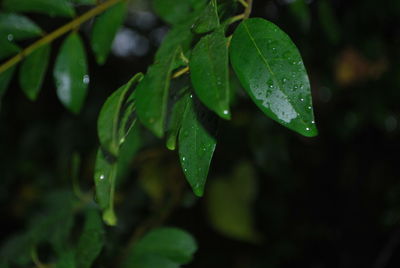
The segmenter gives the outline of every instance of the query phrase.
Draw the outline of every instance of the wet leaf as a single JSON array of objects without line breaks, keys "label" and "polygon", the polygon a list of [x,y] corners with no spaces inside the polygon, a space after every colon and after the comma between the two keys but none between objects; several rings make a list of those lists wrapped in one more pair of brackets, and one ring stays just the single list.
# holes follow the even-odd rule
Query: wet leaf
[{"label": "wet leaf", "polygon": [[196,33],[201,34],[213,31],[214,30],[220,25],[218,14],[217,6],[217,1],[215,0],[211,0],[207,6],[203,11],[196,21],[192,29]]},{"label": "wet leaf", "polygon": [[266,115],[281,124],[305,136],[313,136],[317,135],[317,130],[314,123],[310,85],[304,65],[300,55],[296,47],[288,36],[274,24],[265,20],[258,18],[244,20],[235,31],[231,42],[230,51],[231,62],[234,70],[238,77],[242,85],[255,103]]},{"label": "wet leaf", "polygon": [[31,12],[45,14],[52,16],[72,17],[76,14],[71,4],[66,0],[2,0],[2,6],[6,11],[17,12]]},{"label": "wet leaf", "polygon": [[19,15],[12,13],[0,13],[0,38],[10,41],[15,41],[22,40],[39,36],[44,32],[32,21],[25,16]]},{"label": "wet leaf", "polygon": [[96,18],[93,25],[91,36],[91,46],[96,58],[98,64],[104,64],[111,49],[112,43],[118,30],[122,24],[124,20],[126,9],[126,2],[120,2]]},{"label": "wet leaf", "polygon": [[214,115],[209,112],[193,101],[189,101],[185,111],[179,136],[179,155],[182,168],[187,180],[191,186],[194,192],[198,196],[202,196],[204,192],[204,188],[208,173],[209,168],[216,144],[216,140],[212,132],[215,132],[215,126],[212,125],[213,121],[215,122]]},{"label": "wet leaf", "polygon": [[41,88],[43,81],[48,65],[50,53],[50,45],[46,45],[36,50],[23,61],[20,67],[19,76],[19,82],[22,89],[28,98],[32,100],[36,99]]},{"label": "wet leaf", "polygon": [[184,89],[178,96],[176,96],[177,100],[174,100],[173,107],[170,114],[167,131],[166,145],[169,150],[175,150],[178,134],[181,127],[182,122],[184,113],[188,102],[191,101],[189,95],[189,93]]},{"label": "wet leaf", "polygon": [[193,87],[196,94],[206,107],[218,114],[221,118],[230,119],[229,103],[230,99],[229,95],[230,91],[229,86],[229,70],[228,55],[227,38],[225,37],[223,27],[210,34],[202,38],[197,44],[193,50],[190,61],[191,78]]},{"label": "wet leaf", "polygon": [[87,210],[86,217],[84,226],[83,231],[79,239],[76,250],[76,268],[88,268],[92,267],[92,263],[96,260],[102,249],[105,241],[105,233],[101,219],[98,212],[94,210]]},{"label": "wet leaf", "polygon": [[77,33],[71,33],[64,41],[57,56],[53,73],[56,84],[57,91],[57,95],[62,104],[72,112],[78,114],[83,106],[87,93],[87,89],[89,82],[85,49],[81,39]]},{"label": "wet leaf", "polygon": [[179,49],[175,49],[175,51],[160,61],[153,64],[149,69],[144,78],[138,86],[136,94],[137,98],[137,115],[142,124],[153,132],[156,136],[161,137],[164,135],[164,131],[168,101],[169,90],[171,77],[176,57],[178,56]]}]

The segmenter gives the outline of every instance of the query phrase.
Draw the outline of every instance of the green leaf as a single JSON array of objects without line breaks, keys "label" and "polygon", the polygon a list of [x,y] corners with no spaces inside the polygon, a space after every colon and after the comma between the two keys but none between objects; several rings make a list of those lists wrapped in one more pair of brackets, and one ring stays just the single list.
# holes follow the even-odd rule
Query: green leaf
[{"label": "green leaf", "polygon": [[3,40],[5,39],[0,39],[0,48],[1,46],[0,55],[0,60],[1,60],[18,53],[19,51],[20,53],[20,48],[16,45],[8,41]]},{"label": "green leaf", "polygon": [[100,207],[103,211],[103,220],[109,225],[116,225],[117,221],[115,214],[113,205],[114,199],[115,184],[117,173],[117,166],[116,159],[101,149],[99,149],[96,158],[94,178],[96,190],[96,200]]},{"label": "green leaf", "polygon": [[230,99],[229,95],[230,91],[229,86],[229,69],[228,54],[227,39],[224,34],[224,30],[222,26],[216,31],[202,38],[194,48],[190,61],[191,78],[194,90],[196,94],[206,107],[218,114],[221,118],[230,119],[229,103]]},{"label": "green leaf", "polygon": [[205,1],[204,0],[186,1],[188,0],[183,1],[169,0],[153,0],[153,8],[156,14],[162,18],[165,21],[170,24],[178,24],[184,22],[194,16],[193,15],[192,12],[200,8],[204,5]]},{"label": "green leaf", "polygon": [[208,187],[208,192],[206,197],[208,217],[210,222],[215,230],[228,237],[249,242],[256,242],[260,241],[259,234],[254,230],[255,222],[252,209],[256,196],[256,191],[257,187],[256,183],[255,172],[253,168],[249,163],[244,162],[236,165],[233,174],[227,178],[213,179]]},{"label": "green leaf", "polygon": [[318,1],[318,9],[319,21],[323,31],[326,35],[331,43],[336,44],[340,41],[341,35],[340,31],[340,27],[336,18],[333,10],[331,5],[328,1],[324,0],[320,0],[322,1]]},{"label": "green leaf", "polygon": [[70,249],[61,253],[57,262],[56,267],[57,268],[76,268],[75,257],[75,251]]},{"label": "green leaf", "polygon": [[82,5],[92,5],[96,4],[96,0],[68,0],[72,3]]},{"label": "green leaf", "polygon": [[296,47],[288,36],[274,24],[265,20],[258,18],[254,18],[243,21],[234,32],[230,48],[230,55],[233,68],[244,88],[258,107],[268,116],[279,123],[305,136],[311,137],[317,135],[317,130],[314,123],[314,117],[312,107],[312,101],[309,80],[301,57]]},{"label": "green leaf", "polygon": [[123,107],[127,97],[127,94],[131,92],[142,79],[144,76],[140,73],[131,78],[129,82],[121,87],[117,90],[107,99],[102,108],[99,115],[97,127],[98,134],[100,143],[103,149],[104,149],[113,156],[116,157],[118,156],[120,146],[123,142],[127,133],[127,132],[131,128],[125,129],[128,126],[124,125],[122,128],[125,131],[121,132],[121,118],[125,115],[125,117],[130,115],[132,113],[131,109],[124,114]]},{"label": "green leaf", "polygon": [[112,43],[118,30],[123,23],[126,10],[126,2],[120,2],[96,18],[93,25],[91,36],[91,47],[95,54],[96,58],[98,64],[104,64],[111,49]]},{"label": "green leaf", "polygon": [[213,134],[215,127],[214,115],[209,113],[196,102],[190,101],[185,111],[181,129],[179,135],[179,152],[180,162],[186,177],[194,192],[198,196],[202,196],[204,192],[204,188],[208,173],[209,168],[216,144],[216,140]]},{"label": "green leaf", "polygon": [[0,73],[0,101],[8,88],[9,84],[16,69],[16,66],[14,66],[2,73]]},{"label": "green leaf", "polygon": [[175,61],[178,55],[179,49],[175,49],[175,51],[161,61],[157,62],[150,67],[146,75],[137,88],[137,115],[142,124],[153,132],[156,136],[161,137],[164,135],[164,131],[168,100],[170,81]]},{"label": "green leaf", "polygon": [[36,24],[26,17],[24,16],[11,13],[0,13],[0,34],[1,38],[10,41],[16,41],[36,37],[44,33]]},{"label": "green leaf", "polygon": [[305,0],[296,0],[289,4],[289,10],[294,18],[296,19],[303,32],[308,32],[310,28],[311,22],[311,16],[310,9],[308,5]]},{"label": "green leaf", "polygon": [[69,1],[65,0],[3,0],[2,5],[5,11],[16,12],[31,12],[45,14],[49,15],[53,17],[58,16],[67,17],[71,17],[75,16],[75,12]]},{"label": "green leaf", "polygon": [[86,214],[85,224],[81,235],[78,242],[76,250],[76,268],[88,268],[92,267],[92,263],[96,260],[102,249],[105,241],[105,237],[104,236],[105,232],[103,228],[103,224],[99,215],[97,211],[93,210],[89,210]]},{"label": "green leaf", "polygon": [[161,256],[153,254],[143,254],[139,256],[135,256],[135,258],[130,258],[129,256],[122,266],[122,268],[133,268],[131,267],[140,268],[156,268],[154,267],[161,268],[179,268],[180,266],[179,264]]},{"label": "green leaf", "polygon": [[201,34],[213,31],[214,30],[220,25],[219,16],[218,18],[217,1],[215,0],[211,0],[207,6],[203,11],[196,21],[192,29],[195,33]]},{"label": "green leaf", "polygon": [[24,60],[21,65],[19,75],[19,82],[22,89],[28,98],[32,100],[36,99],[41,88],[43,81],[48,65],[50,54],[50,45],[45,45],[35,51]]},{"label": "green leaf", "polygon": [[165,227],[155,229],[146,234],[142,239],[137,242],[133,249],[133,254],[132,252],[131,258],[137,258],[141,256],[150,254],[159,256],[179,264],[185,264],[189,263],[192,259],[193,254],[196,252],[197,248],[196,242],[192,236],[187,232],[177,228]]},{"label": "green leaf", "polygon": [[77,33],[71,33],[63,43],[57,56],[53,73],[56,83],[58,97],[62,104],[72,112],[78,114],[82,107],[86,97],[89,80],[85,50],[81,39]]}]

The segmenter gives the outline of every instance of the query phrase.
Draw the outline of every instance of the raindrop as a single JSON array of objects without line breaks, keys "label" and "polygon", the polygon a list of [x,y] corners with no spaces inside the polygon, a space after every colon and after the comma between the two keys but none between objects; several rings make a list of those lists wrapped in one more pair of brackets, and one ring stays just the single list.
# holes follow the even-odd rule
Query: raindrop
[{"label": "raindrop", "polygon": [[187,159],[184,157],[182,157],[182,161],[185,161]]},{"label": "raindrop", "polygon": [[99,179],[102,180],[106,177],[102,174],[103,175],[100,175]]},{"label": "raindrop", "polygon": [[307,127],[306,130],[309,131],[310,131],[310,128]]},{"label": "raindrop", "polygon": [[193,98],[193,95],[191,93],[190,98]]},{"label": "raindrop", "polygon": [[7,39],[9,40],[7,41],[12,41],[14,38],[12,34],[8,34]]},{"label": "raindrop", "polygon": [[224,110],[223,113],[224,115],[228,115],[229,111],[228,113],[228,110]]},{"label": "raindrop", "polygon": [[311,110],[313,108],[310,106],[308,106],[308,109]]},{"label": "raindrop", "polygon": [[89,84],[90,80],[89,75],[84,75],[83,79],[83,83],[85,84]]},{"label": "raindrop", "polygon": [[288,80],[285,78],[283,78],[282,81],[284,83]]},{"label": "raindrop", "polygon": [[302,102],[305,100],[302,98],[299,100]]},{"label": "raindrop", "polygon": [[313,124],[315,124],[315,121],[313,120],[310,122]]}]

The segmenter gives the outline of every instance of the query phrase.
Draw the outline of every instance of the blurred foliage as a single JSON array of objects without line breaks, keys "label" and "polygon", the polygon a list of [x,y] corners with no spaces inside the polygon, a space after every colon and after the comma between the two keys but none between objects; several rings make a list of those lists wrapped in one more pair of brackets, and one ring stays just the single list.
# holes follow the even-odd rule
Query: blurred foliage
[{"label": "blurred foliage", "polygon": [[[135,73],[146,69],[169,26],[165,25],[155,17],[148,2],[138,0],[133,3],[123,27],[118,33],[111,50],[111,56],[103,66],[96,66],[94,54],[88,54],[88,62],[92,75],[88,98],[79,116],[75,116],[63,109],[57,100],[55,89],[48,74],[36,102],[25,99],[15,76],[1,104],[0,119],[0,164],[1,176],[0,199],[2,225],[0,267],[5,255],[13,260],[11,267],[33,267],[33,262],[52,263],[58,260],[57,267],[71,267],[71,263],[81,263],[74,249],[84,247],[89,251],[78,253],[95,256],[99,249],[81,244],[80,237],[90,234],[90,240],[101,241],[103,234],[107,241],[93,267],[113,267],[122,263],[131,242],[136,241],[149,229],[162,224],[182,227],[196,238],[199,248],[188,267],[372,267],[398,267],[400,260],[400,187],[397,152],[400,147],[399,107],[400,92],[400,1],[340,0],[289,1],[285,0],[255,1],[252,16],[270,19],[291,36],[301,53],[311,79],[319,137],[306,139],[279,126],[262,115],[239,90],[231,120],[220,124],[219,139],[204,198],[196,198],[186,184],[175,154],[170,152],[147,131],[141,129],[141,137],[146,144],[132,161],[127,160],[124,169],[127,177],[118,181],[116,208],[120,224],[114,228],[103,227],[96,219],[92,177],[98,142],[96,138],[96,120],[101,106],[107,97]],[[29,14],[46,32],[67,21],[63,19],[53,19],[37,14]],[[162,256],[140,259],[152,267],[168,262],[172,268],[177,266],[173,261]],[[71,167],[73,156],[77,153],[81,160],[73,188]],[[54,64],[56,54],[52,53],[50,64]],[[59,9],[66,17],[69,12]]]}]

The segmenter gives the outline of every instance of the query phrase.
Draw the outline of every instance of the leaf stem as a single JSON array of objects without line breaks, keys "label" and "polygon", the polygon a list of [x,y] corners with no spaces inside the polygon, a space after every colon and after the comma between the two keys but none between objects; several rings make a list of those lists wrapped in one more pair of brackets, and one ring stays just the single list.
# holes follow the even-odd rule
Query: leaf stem
[{"label": "leaf stem", "polygon": [[122,1],[127,1],[125,0],[108,0],[104,2],[91,9],[85,13],[66,24],[57,29],[35,42],[7,61],[0,66],[0,74],[4,72],[13,66],[18,63],[33,52],[39,48],[53,41],[68,32],[77,28],[82,24],[95,16],[100,14],[116,4]]},{"label": "leaf stem", "polygon": [[184,75],[184,74],[189,72],[189,66],[186,66],[186,67],[178,71],[172,75],[173,80],[174,79],[180,77],[180,76]]},{"label": "leaf stem", "polygon": [[245,7],[245,10],[243,14],[244,14],[244,18],[242,19],[246,19],[249,18],[250,15],[252,11],[253,0],[247,0],[247,7]]},{"label": "leaf stem", "polygon": [[246,9],[248,7],[248,3],[244,0],[238,0],[238,2],[244,6]]}]

